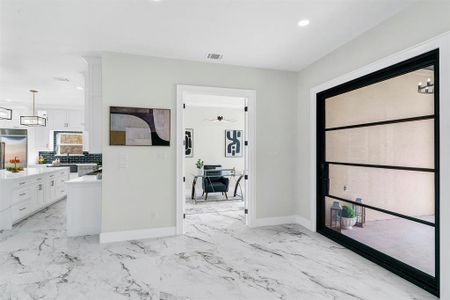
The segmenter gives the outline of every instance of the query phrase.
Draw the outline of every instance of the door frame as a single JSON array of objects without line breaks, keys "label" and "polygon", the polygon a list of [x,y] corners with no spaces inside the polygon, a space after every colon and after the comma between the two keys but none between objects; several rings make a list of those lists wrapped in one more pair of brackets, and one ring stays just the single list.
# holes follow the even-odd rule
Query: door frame
[{"label": "door frame", "polygon": [[[440,84],[439,88],[440,102],[439,112],[434,112],[440,114],[439,125],[440,129],[439,136],[440,142],[439,149],[440,153],[450,153],[450,42],[450,33],[446,33],[412,47],[377,61],[354,71],[312,88],[310,92],[310,193],[309,197],[311,224],[311,230],[317,231],[317,173],[316,169],[317,155],[317,94],[334,87],[397,64],[433,50],[439,49],[439,63],[440,75],[439,73]],[[439,252],[443,253],[450,248],[450,201],[440,201],[440,218],[435,226],[439,226]],[[450,185],[446,184],[450,181],[450,156],[441,155],[438,167],[440,171],[439,188],[440,199],[450,199]],[[450,297],[450,287],[447,283],[450,278],[450,257],[443,254],[440,258],[440,273],[438,286],[440,286],[437,292],[442,298]]]},{"label": "door frame", "polygon": [[184,229],[185,187],[186,183],[184,179],[185,174],[184,157],[184,139],[185,135],[184,116],[184,106],[185,102],[184,98],[186,94],[193,94],[210,95],[232,97],[237,97],[246,99],[246,107],[244,113],[246,114],[245,123],[244,139],[248,144],[244,146],[245,156],[245,191],[246,195],[245,200],[246,217],[245,219],[247,227],[255,225],[256,211],[256,199],[255,194],[256,170],[256,91],[248,89],[240,89],[216,87],[189,85],[177,85],[177,86],[177,110],[176,143],[177,147],[176,154],[176,184],[177,188],[176,193],[176,230],[177,234],[184,234]]}]

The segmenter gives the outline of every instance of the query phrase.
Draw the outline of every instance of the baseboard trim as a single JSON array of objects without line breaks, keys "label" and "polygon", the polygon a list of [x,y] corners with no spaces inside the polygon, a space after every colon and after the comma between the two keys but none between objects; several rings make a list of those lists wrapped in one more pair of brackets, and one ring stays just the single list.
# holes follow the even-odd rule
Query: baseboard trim
[{"label": "baseboard trim", "polygon": [[134,240],[146,239],[153,238],[164,237],[176,235],[176,227],[164,227],[160,228],[155,228],[135,230],[124,231],[110,232],[106,232],[100,233],[100,243],[106,243],[123,241]]},{"label": "baseboard trim", "polygon": [[311,222],[307,219],[298,215],[293,215],[289,216],[276,217],[262,218],[256,218],[252,224],[252,227],[273,226],[277,225],[290,224],[297,224],[302,226],[308,229],[308,230],[312,230]]},{"label": "baseboard trim", "polygon": [[308,229],[309,230],[314,231],[314,229],[312,225],[311,220],[308,219],[298,215],[296,217],[296,221],[295,223],[300,225]]}]

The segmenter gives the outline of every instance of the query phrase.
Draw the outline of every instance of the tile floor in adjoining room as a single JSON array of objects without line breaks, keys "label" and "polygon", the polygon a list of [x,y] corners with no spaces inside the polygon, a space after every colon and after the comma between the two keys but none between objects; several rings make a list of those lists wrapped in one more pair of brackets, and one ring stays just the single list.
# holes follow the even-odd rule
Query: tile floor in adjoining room
[{"label": "tile floor in adjoining room", "polygon": [[229,211],[244,211],[244,201],[238,197],[234,198],[232,196],[228,196],[229,200],[224,199],[224,197],[220,194],[213,194],[208,196],[208,200],[204,202],[204,199],[200,197],[195,201],[190,198],[186,198],[185,207],[185,211],[186,215],[202,214],[207,213],[215,213]]},{"label": "tile floor in adjoining room", "polygon": [[[358,227],[354,227],[350,230],[341,230],[342,234],[371,247],[394,258],[410,265],[432,276],[435,276],[435,227],[399,218],[391,218],[391,219],[372,221],[367,222],[363,228]],[[434,222],[434,217],[429,217],[427,221]]]},{"label": "tile floor in adjoining room", "polygon": [[241,210],[190,215],[186,219],[187,234],[181,236],[104,244],[99,244],[96,236],[68,238],[65,233],[65,201],[61,202],[15,226],[12,231],[0,232],[0,299],[193,299],[209,300],[216,299],[294,299],[298,300],[333,299],[425,299],[437,299],[421,289],[329,240],[298,225],[273,226],[260,228],[247,228],[243,222],[244,217]]}]

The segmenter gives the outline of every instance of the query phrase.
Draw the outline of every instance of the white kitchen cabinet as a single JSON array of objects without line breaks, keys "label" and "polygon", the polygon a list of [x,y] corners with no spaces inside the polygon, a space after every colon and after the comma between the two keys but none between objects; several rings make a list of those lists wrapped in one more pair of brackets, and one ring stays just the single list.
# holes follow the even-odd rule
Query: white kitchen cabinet
[{"label": "white kitchen cabinet", "polygon": [[47,125],[50,131],[51,130],[67,130],[68,128],[67,113],[67,111],[61,110],[48,110],[47,112],[48,120]]},{"label": "white kitchen cabinet", "polygon": [[65,131],[63,130],[82,131],[84,128],[84,112],[81,110],[55,110],[47,110],[48,122],[48,128],[52,130]]},{"label": "white kitchen cabinet", "polygon": [[68,112],[67,110],[67,115],[69,128],[71,128],[75,130],[83,130],[84,128],[84,112],[80,110],[69,110]]},{"label": "white kitchen cabinet", "polygon": [[67,182],[67,193],[66,216],[66,227],[68,236],[79,236],[100,234],[101,230],[101,218],[102,196],[102,184],[96,175],[88,175],[74,179]]},{"label": "white kitchen cabinet", "polygon": [[46,109],[47,121],[47,127],[38,127],[34,128],[34,143],[36,151],[54,151],[53,137],[54,131],[84,131],[84,110],[73,110],[51,109]]},{"label": "white kitchen cabinet", "polygon": [[36,201],[39,206],[44,206],[45,204],[45,200],[44,183],[36,183],[34,187],[35,193]]},{"label": "white kitchen cabinet", "polygon": [[25,171],[15,174],[2,170],[0,172],[0,230],[11,229],[12,225],[42,209],[52,204],[66,196],[65,183],[69,178],[69,168],[27,168]]},{"label": "white kitchen cabinet", "polygon": [[46,127],[38,127],[34,128],[35,140],[35,148],[37,151],[42,150],[48,150],[50,146],[50,129],[47,125]]},{"label": "white kitchen cabinet", "polygon": [[47,196],[45,199],[45,204],[49,204],[55,201],[57,193],[56,192],[56,184],[55,179],[53,174],[52,174],[53,176],[48,178],[46,182],[46,188]]}]

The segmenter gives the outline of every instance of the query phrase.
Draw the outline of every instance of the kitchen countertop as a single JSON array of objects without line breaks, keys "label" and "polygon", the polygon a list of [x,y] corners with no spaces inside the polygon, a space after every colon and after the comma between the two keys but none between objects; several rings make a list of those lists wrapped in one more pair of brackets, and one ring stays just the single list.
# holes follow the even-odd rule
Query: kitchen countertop
[{"label": "kitchen countertop", "polygon": [[67,169],[69,167],[56,167],[52,168],[32,167],[27,167],[29,168],[25,168],[23,171],[16,173],[12,173],[8,171],[4,170],[0,170],[0,180],[4,180],[17,179],[26,177],[35,176],[56,172],[63,169]]},{"label": "kitchen countertop", "polygon": [[[69,165],[86,166],[96,166],[99,164],[95,163],[63,163],[61,164]],[[52,166],[52,164],[35,164],[37,165],[33,165],[29,167],[35,167],[37,168],[42,167],[40,168],[45,167]]]},{"label": "kitchen countertop", "polygon": [[68,184],[88,184],[101,183],[102,181],[101,179],[97,179],[97,176],[95,175],[86,175],[84,176],[72,179],[68,181],[65,182]]}]

